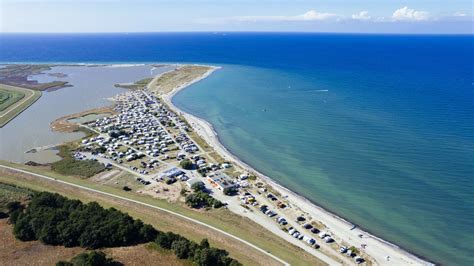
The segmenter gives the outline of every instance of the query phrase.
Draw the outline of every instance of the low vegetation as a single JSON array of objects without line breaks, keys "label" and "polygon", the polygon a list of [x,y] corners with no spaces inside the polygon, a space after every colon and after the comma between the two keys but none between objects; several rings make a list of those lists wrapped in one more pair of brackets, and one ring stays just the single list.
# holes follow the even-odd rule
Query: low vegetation
[{"label": "low vegetation", "polygon": [[123,265],[122,263],[112,260],[114,259],[108,258],[106,257],[105,253],[98,251],[87,252],[82,253],[74,257],[70,262],[64,261],[60,261],[55,265],[58,266],[118,266]]},{"label": "low vegetation", "polygon": [[54,81],[46,83],[40,83],[36,80],[29,79],[30,76],[40,74],[46,71],[51,69],[51,65],[37,65],[13,64],[11,65],[7,65],[0,69],[1,84],[3,84],[36,90],[44,90],[52,88],[59,88],[67,86],[67,82],[63,81]]},{"label": "low vegetation", "polygon": [[0,212],[5,212],[9,209],[8,208],[7,206],[13,202],[24,202],[31,199],[34,195],[34,191],[29,190],[29,189],[18,187],[17,186],[8,184],[0,183]]},{"label": "low vegetation", "polygon": [[194,80],[197,78],[202,77],[206,72],[210,70],[210,68],[206,66],[185,65],[187,66],[182,66],[173,71],[168,72],[163,74],[156,80],[156,84],[159,84],[159,86],[155,88],[149,88],[153,91],[158,91],[163,94],[167,93],[171,91],[175,88],[182,85]]},{"label": "low vegetation", "polygon": [[52,163],[52,170],[61,174],[68,175],[74,175],[84,177],[90,177],[96,174],[101,172],[106,169],[104,165],[96,161],[90,160],[77,160],[72,156],[72,152],[70,146],[61,146],[60,149],[59,154],[62,158],[62,160]]},{"label": "low vegetation", "polygon": [[146,78],[135,82],[132,84],[116,84],[113,86],[127,89],[142,89],[146,87],[152,80],[154,78]]}]

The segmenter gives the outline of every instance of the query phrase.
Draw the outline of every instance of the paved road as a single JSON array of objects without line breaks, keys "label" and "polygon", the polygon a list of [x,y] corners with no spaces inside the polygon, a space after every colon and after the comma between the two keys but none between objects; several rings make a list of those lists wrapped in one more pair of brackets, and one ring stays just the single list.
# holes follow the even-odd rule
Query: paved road
[{"label": "paved road", "polygon": [[261,252],[279,262],[285,265],[290,265],[289,263],[268,252],[249,242],[243,239],[226,232],[222,230],[197,220],[175,212],[162,208],[135,200],[120,196],[98,190],[90,188],[76,184],[67,182],[43,175],[12,167],[1,165],[0,164],[0,168],[2,168],[27,174],[52,181],[64,184],[78,188],[94,192],[100,194],[116,198],[130,202],[138,204],[151,208],[160,210],[198,224],[206,227],[239,241],[246,245],[251,247]]}]

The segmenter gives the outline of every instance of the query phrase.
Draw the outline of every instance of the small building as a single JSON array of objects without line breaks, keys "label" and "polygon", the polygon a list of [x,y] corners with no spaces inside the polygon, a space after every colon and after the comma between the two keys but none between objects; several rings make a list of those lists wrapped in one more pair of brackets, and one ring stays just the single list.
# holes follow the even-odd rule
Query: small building
[{"label": "small building", "polygon": [[227,188],[235,187],[236,185],[231,178],[224,173],[219,173],[217,174],[212,176],[208,176],[207,179],[208,182],[214,187],[222,191]]},{"label": "small building", "polygon": [[199,183],[203,183],[202,181],[197,178],[193,178],[191,179],[190,179],[186,181],[186,185],[190,188],[192,188],[193,185]]},{"label": "small building", "polygon": [[168,178],[176,177],[182,174],[184,174],[184,172],[179,169],[175,167],[172,168],[163,172],[163,176],[164,176]]}]

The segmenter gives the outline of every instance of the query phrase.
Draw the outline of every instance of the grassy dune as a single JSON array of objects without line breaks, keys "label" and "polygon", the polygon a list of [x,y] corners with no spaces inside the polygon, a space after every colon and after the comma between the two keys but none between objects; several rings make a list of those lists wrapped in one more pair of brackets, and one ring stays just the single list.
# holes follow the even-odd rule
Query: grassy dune
[{"label": "grassy dune", "polygon": [[186,66],[180,67],[176,70],[162,74],[156,79],[152,81],[149,87],[153,92],[157,92],[165,94],[171,91],[177,87],[192,81],[202,76],[211,68],[207,66],[184,65]]}]

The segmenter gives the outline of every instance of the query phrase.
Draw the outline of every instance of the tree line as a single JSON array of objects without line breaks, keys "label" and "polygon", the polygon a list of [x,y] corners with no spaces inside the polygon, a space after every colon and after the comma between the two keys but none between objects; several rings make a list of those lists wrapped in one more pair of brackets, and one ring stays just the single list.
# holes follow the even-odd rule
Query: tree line
[{"label": "tree line", "polygon": [[[199,244],[180,235],[169,232],[162,232],[157,230],[150,225],[144,223],[140,220],[135,220],[127,214],[113,208],[105,209],[95,202],[85,204],[78,200],[72,200],[57,194],[45,192],[35,194],[26,207],[17,202],[8,203],[8,213],[10,221],[14,226],[13,230],[15,237],[23,241],[38,240],[46,244],[55,245],[62,245],[68,247],[79,246],[89,249],[94,249],[106,247],[115,247],[135,245],[141,243],[154,242],[162,248],[172,250],[178,258],[191,260],[197,265],[216,265],[221,266],[234,265],[240,265],[239,262],[229,257],[227,251],[211,247],[205,239]],[[92,258],[83,255],[82,259],[98,259],[95,253]]]},{"label": "tree line", "polygon": [[19,239],[24,241],[39,240],[45,244],[56,245],[62,245],[68,247],[79,246],[92,249],[107,247],[125,246],[152,241],[157,236],[157,231],[152,226],[144,224],[139,220],[135,220],[127,214],[121,212],[115,208],[104,209],[96,202],[84,204],[78,200],[70,200],[58,194],[54,194],[45,192],[41,192],[34,196],[27,208],[10,217],[11,222],[14,224],[14,235]]},{"label": "tree line", "polygon": [[235,266],[242,265],[236,260],[228,257],[228,251],[211,247],[210,246],[207,239],[203,239],[199,244],[193,241],[187,239],[180,235],[169,232],[166,233],[160,232],[154,242],[164,249],[169,249],[173,250],[177,257],[181,259],[188,259],[197,265],[230,266]]}]

